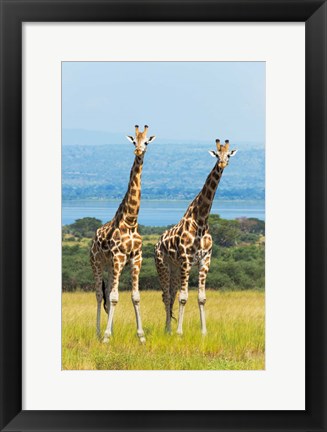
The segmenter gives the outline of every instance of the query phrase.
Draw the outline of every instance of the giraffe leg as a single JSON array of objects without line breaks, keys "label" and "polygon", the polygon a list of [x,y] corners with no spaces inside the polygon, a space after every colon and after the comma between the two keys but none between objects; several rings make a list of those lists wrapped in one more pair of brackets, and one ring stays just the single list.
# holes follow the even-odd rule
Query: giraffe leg
[{"label": "giraffe leg", "polygon": [[[105,311],[109,319],[110,301],[110,293],[112,289],[113,271],[112,263],[113,262],[109,261],[108,266],[108,284],[104,291],[104,307]],[[111,328],[111,333],[113,333],[113,323],[112,321]]]},{"label": "giraffe leg", "polygon": [[126,255],[120,254],[114,256],[112,260],[112,284],[109,296],[109,310],[107,326],[105,332],[103,342],[108,342],[110,337],[112,334],[113,320],[115,308],[118,302],[119,298],[118,288],[120,275],[125,265],[126,261]]},{"label": "giraffe leg", "polygon": [[101,318],[101,305],[103,297],[102,286],[102,277],[96,280],[95,288],[96,290],[97,308],[96,327],[96,333],[99,340],[101,336],[100,328]]},{"label": "giraffe leg", "polygon": [[108,316],[109,312],[110,304],[109,299],[109,295],[111,291],[112,287],[113,270],[111,261],[108,264],[108,284],[104,292],[105,299],[104,304],[104,308]]},{"label": "giraffe leg", "polygon": [[176,319],[173,315],[173,308],[177,292],[178,291],[180,290],[181,279],[180,278],[180,269],[178,268],[173,267],[171,270],[170,289],[170,317],[174,319]]},{"label": "giraffe leg", "polygon": [[209,271],[211,258],[211,252],[206,255],[206,256],[199,264],[199,280],[198,301],[200,313],[201,329],[202,336],[207,334],[205,314],[204,306],[206,302],[205,284],[208,271]]},{"label": "giraffe leg", "polygon": [[155,253],[155,260],[156,268],[158,273],[160,284],[162,291],[162,299],[165,306],[166,314],[166,318],[165,331],[170,334],[171,332],[171,310],[170,305],[171,301],[170,296],[170,269],[168,265],[164,259],[163,255],[159,248],[156,248]]},{"label": "giraffe leg", "polygon": [[182,326],[183,328],[183,322],[185,306],[188,298],[188,284],[190,271],[191,267],[188,261],[184,261],[182,264],[181,269],[181,287],[179,297],[179,312],[178,323],[177,334],[182,335],[183,333]]},{"label": "giraffe leg", "polygon": [[145,343],[144,330],[143,332],[140,310],[140,304],[139,281],[139,274],[141,269],[142,261],[142,253],[140,250],[131,260],[130,264],[131,266],[132,290],[132,300],[136,316],[137,334],[141,343]]},{"label": "giraffe leg", "polygon": [[98,338],[100,338],[100,333],[101,311],[101,305],[103,298],[103,287],[102,283],[103,283],[102,267],[101,263],[96,263],[93,257],[91,257],[91,264],[95,281],[95,290],[97,302],[96,328],[96,333]]}]

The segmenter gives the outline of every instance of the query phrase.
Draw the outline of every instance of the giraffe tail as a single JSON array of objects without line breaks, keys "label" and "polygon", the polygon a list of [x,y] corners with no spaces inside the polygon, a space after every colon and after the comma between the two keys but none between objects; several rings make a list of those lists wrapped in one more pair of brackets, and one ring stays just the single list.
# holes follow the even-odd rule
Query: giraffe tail
[{"label": "giraffe tail", "polygon": [[173,313],[173,304],[171,304],[170,307],[170,315],[171,319],[173,319],[174,321],[178,321],[177,320]]},{"label": "giraffe tail", "polygon": [[171,319],[174,319],[172,320],[177,321],[177,319],[173,314],[172,308],[170,313]]},{"label": "giraffe tail", "polygon": [[107,298],[106,289],[105,282],[106,281],[102,280],[102,284],[103,300],[103,304],[104,310],[105,310],[107,314],[108,312]]}]

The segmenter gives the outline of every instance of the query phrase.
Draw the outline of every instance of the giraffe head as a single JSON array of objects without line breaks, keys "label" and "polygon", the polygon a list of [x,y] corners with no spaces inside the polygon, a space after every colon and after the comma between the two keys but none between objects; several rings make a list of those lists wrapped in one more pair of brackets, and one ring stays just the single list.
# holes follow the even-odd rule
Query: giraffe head
[{"label": "giraffe head", "polygon": [[139,131],[139,126],[135,124],[135,137],[131,136],[126,136],[127,139],[134,144],[135,148],[134,152],[136,156],[140,156],[144,154],[146,152],[147,146],[150,142],[153,142],[156,137],[154,136],[150,136],[150,138],[147,138],[147,134],[148,126],[146,125],[144,126],[144,130],[143,132]]},{"label": "giraffe head", "polygon": [[221,145],[219,139],[216,139],[216,143],[217,151],[209,151],[210,155],[218,159],[218,165],[220,168],[224,168],[228,165],[230,157],[235,155],[237,151],[238,150],[229,150],[229,140],[225,140],[225,145]]}]

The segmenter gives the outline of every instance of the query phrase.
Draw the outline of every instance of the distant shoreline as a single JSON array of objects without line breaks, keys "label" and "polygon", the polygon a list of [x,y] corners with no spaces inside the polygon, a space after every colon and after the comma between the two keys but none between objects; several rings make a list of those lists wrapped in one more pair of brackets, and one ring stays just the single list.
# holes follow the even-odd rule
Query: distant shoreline
[{"label": "distant shoreline", "polygon": [[[142,199],[139,214],[139,224],[147,226],[165,226],[177,223],[185,212],[191,200],[184,199],[166,200],[158,200]],[[98,200],[95,199],[91,200],[62,200],[62,225],[72,224],[75,220],[87,217],[94,217],[104,222],[110,220],[114,215],[122,199]],[[224,200],[217,198],[213,203],[211,214],[219,214],[222,218],[229,219],[233,219],[245,217],[249,218],[253,217],[261,220],[265,220],[265,200]]]}]

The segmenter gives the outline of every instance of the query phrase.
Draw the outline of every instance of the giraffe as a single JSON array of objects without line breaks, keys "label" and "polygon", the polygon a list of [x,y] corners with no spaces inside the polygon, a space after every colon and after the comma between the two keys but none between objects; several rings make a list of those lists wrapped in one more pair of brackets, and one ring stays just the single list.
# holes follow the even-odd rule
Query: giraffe
[{"label": "giraffe", "polygon": [[[97,303],[96,329],[98,338],[100,338],[100,320],[102,299],[104,303],[104,308],[108,316],[107,326],[105,332],[103,342],[108,342],[112,332],[114,312],[119,299],[118,286],[121,273],[125,265],[129,262],[132,281],[132,302],[135,310],[137,330],[137,334],[141,343],[145,343],[145,340],[140,313],[139,275],[142,262],[142,239],[138,231],[138,214],[140,206],[141,190],[141,178],[144,155],[150,142],[154,142],[155,136],[147,137],[148,126],[144,125],[144,132],[139,131],[139,125],[135,125],[135,136],[125,136],[135,147],[135,157],[131,172],[127,191],[113,219],[99,228],[96,232],[90,250],[90,261],[95,281],[95,287]],[[104,268],[108,268],[108,288],[106,288],[103,278],[103,272]]]},{"label": "giraffe", "polygon": [[155,261],[161,287],[163,292],[162,296],[166,311],[166,331],[171,334],[171,323],[173,307],[177,291],[179,290],[179,309],[177,333],[181,335],[183,331],[182,329],[185,305],[188,298],[188,283],[191,267],[197,265],[199,270],[198,289],[198,302],[200,314],[201,330],[203,335],[207,334],[204,306],[206,301],[205,282],[210,265],[212,248],[212,240],[208,226],[208,219],[215,193],[225,168],[229,162],[229,158],[235,155],[237,150],[229,151],[229,141],[225,140],[225,145],[221,145],[218,138],[216,142],[217,151],[208,151],[217,160],[202,189],[189,206],[181,220],[174,226],[163,233],[155,247]]}]

